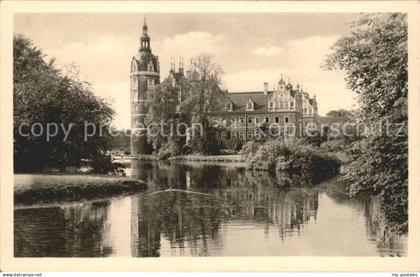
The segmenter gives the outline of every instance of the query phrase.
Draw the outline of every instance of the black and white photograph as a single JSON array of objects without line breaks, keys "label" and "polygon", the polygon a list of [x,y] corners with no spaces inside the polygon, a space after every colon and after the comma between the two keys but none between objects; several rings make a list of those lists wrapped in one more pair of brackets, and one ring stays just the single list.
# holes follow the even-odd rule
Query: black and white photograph
[{"label": "black and white photograph", "polygon": [[409,218],[409,71],[408,14],[404,12],[345,12],[288,11],[242,12],[156,12],[136,9],[132,12],[17,12],[13,14],[12,71],[12,144],[13,196],[12,252],[14,258],[135,258],[194,257],[201,259],[208,257],[372,257],[395,260],[407,258],[410,248],[409,238],[412,232]]}]

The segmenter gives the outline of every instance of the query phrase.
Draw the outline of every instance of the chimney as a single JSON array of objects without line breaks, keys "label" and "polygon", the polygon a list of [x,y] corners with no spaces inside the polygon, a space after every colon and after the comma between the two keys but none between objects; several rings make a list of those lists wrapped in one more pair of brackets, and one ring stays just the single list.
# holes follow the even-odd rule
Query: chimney
[{"label": "chimney", "polygon": [[264,95],[267,95],[268,93],[268,83],[266,82],[264,82]]}]

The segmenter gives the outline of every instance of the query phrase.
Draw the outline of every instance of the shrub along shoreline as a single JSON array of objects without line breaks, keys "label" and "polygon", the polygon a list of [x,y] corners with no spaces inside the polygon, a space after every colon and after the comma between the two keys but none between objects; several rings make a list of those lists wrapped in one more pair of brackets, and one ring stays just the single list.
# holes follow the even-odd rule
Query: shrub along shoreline
[{"label": "shrub along shoreline", "polygon": [[294,179],[298,177],[310,184],[316,184],[338,174],[340,170],[341,164],[340,160],[334,156],[312,146],[294,141],[283,141],[271,140],[259,145],[254,145],[256,142],[250,142],[245,145],[241,153],[247,156],[247,169],[254,170],[260,170],[265,171],[281,180],[288,177]]}]

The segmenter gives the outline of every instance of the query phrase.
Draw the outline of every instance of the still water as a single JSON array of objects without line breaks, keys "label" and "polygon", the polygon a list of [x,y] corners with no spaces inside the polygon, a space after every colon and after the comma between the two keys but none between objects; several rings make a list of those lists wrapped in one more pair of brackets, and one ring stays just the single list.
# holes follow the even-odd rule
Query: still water
[{"label": "still water", "polygon": [[113,256],[128,257],[189,256],[252,256],[265,255],[298,256],[404,256],[406,251],[406,237],[384,237],[384,228],[377,223],[375,212],[378,207],[373,199],[349,199],[343,192],[342,187],[335,179],[311,188],[297,184],[294,188],[285,189],[265,173],[250,172],[241,167],[226,164],[143,162],[134,161],[128,172],[134,178],[138,178],[147,182],[150,188],[142,194],[85,202],[52,204],[47,206],[19,207],[15,208],[14,244],[15,257],[100,257]]}]

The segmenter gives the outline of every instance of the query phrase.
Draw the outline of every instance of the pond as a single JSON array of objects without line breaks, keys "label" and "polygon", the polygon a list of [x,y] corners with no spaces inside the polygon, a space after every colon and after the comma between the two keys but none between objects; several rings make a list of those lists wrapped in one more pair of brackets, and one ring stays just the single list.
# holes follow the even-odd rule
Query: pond
[{"label": "pond", "polygon": [[147,181],[149,189],[141,194],[89,201],[20,207],[15,208],[14,253],[17,257],[103,257],[111,256],[128,257],[189,256],[404,256],[406,252],[407,237],[384,236],[384,227],[379,224],[375,215],[378,208],[376,201],[371,198],[350,199],[345,195],[343,187],[337,180],[333,179],[312,188],[298,183],[291,188],[286,188],[263,172],[252,172],[234,164],[146,162],[133,161],[129,172],[131,177]]}]

